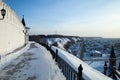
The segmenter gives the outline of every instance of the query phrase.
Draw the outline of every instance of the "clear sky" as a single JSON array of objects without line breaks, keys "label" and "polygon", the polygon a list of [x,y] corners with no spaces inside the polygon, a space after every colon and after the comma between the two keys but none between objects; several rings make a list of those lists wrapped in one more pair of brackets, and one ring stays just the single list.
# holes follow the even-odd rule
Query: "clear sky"
[{"label": "clear sky", "polygon": [[27,26],[31,28],[30,33],[33,34],[52,34],[56,33],[66,35],[88,36],[90,36],[94,37],[95,36],[100,37],[119,38],[120,38],[120,0],[4,0],[11,8],[15,10],[19,17],[20,17],[21,19],[23,14],[25,17],[26,22]]}]

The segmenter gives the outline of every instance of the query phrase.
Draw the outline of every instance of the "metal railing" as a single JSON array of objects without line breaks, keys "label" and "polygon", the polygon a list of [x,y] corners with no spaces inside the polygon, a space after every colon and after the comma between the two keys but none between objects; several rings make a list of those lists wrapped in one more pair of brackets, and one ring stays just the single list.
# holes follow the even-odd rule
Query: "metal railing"
[{"label": "metal railing", "polygon": [[82,71],[83,69],[81,63],[80,66],[78,68],[78,72],[74,70],[71,66],[71,65],[68,64],[65,60],[61,58],[58,54],[59,50],[58,52],[57,48],[55,53],[51,48],[51,46],[50,48],[47,44],[38,42],[40,44],[46,48],[48,50],[49,50],[52,56],[55,60],[61,70],[63,74],[66,78],[66,80],[84,80],[82,76]]}]

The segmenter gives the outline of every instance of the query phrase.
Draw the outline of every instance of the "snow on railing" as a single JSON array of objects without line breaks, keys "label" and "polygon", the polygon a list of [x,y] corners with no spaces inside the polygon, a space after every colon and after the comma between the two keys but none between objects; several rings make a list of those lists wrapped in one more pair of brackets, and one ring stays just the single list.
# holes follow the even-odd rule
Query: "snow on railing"
[{"label": "snow on railing", "polygon": [[120,76],[120,73],[117,69],[116,71]]},{"label": "snow on railing", "polygon": [[52,46],[52,51],[53,49],[55,53],[57,49],[58,51],[58,56],[68,64],[78,73],[78,68],[81,63],[83,67],[83,78],[86,80],[113,80],[111,79],[100,72],[94,69],[87,64],[76,57],[72,55],[67,52],[56,47]]},{"label": "snow on railing", "polygon": [[40,44],[47,48],[50,52],[57,63],[59,67],[62,71],[63,73],[66,78],[66,80],[84,80],[82,76],[82,72],[83,68],[82,70],[82,65],[79,66],[78,71],[75,71],[75,69],[73,69],[71,65],[66,62],[65,60],[60,57],[59,58],[58,51],[57,49],[55,53],[51,48],[51,46],[50,48],[47,44],[38,42]]},{"label": "snow on railing", "polygon": [[118,77],[118,80],[120,80],[120,72],[117,70],[115,70],[115,75],[117,79]]},{"label": "snow on railing", "polygon": [[65,60],[58,56],[58,50],[56,48],[56,54],[55,61],[59,64],[57,65],[61,68],[59,69],[62,69],[62,71],[65,76],[67,80],[84,80],[84,78],[82,76],[82,71],[83,69],[81,63],[78,69],[78,72],[73,69],[70,64],[68,64]]},{"label": "snow on railing", "polygon": [[[83,72],[81,69],[83,75],[82,76],[82,80],[112,80],[112,79],[106,76],[100,72],[94,69],[87,64],[76,57],[63,50],[60,49],[54,46],[50,46],[50,48],[47,44],[43,43],[39,43],[41,44],[47,48],[48,49],[49,49],[53,57],[53,59],[54,57],[56,62],[57,60],[58,65],[62,70],[63,74],[66,76],[67,80],[81,80],[80,77],[79,73],[80,73],[78,69],[80,65],[81,64],[83,68]],[[56,53],[57,51],[57,55]]]}]

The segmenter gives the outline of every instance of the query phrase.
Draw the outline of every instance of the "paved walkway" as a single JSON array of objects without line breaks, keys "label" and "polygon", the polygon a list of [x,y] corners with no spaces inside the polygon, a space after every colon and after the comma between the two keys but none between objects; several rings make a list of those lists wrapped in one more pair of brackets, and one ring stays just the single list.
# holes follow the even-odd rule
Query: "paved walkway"
[{"label": "paved walkway", "polygon": [[8,64],[7,66],[3,68],[4,69],[0,71],[0,80],[63,80],[58,78],[55,79],[55,73],[58,77],[62,77],[59,75],[59,76],[56,74],[60,74],[60,70],[59,72],[57,67],[54,74],[53,69],[55,67],[50,66],[52,65],[50,59],[46,56],[45,52],[46,54],[45,50],[38,48],[39,47],[34,44],[36,43],[32,43],[30,46],[30,48],[28,49],[29,50],[19,56]]},{"label": "paved walkway", "polygon": [[[22,70],[22,69],[24,66],[26,70],[27,69],[30,67],[28,66],[31,60],[35,60],[36,59],[33,55],[35,54],[28,52],[25,53],[23,53],[23,54],[19,56],[13,61],[8,65],[6,67],[5,66],[1,72],[0,70],[0,80],[12,80],[10,79],[15,80],[16,80],[16,78],[17,76],[13,76],[19,74]],[[35,78],[35,76],[30,76],[32,77],[27,77],[29,78],[25,80],[34,80]],[[32,45],[31,43],[29,51],[31,48],[37,48],[33,43]],[[27,74],[22,74],[24,75],[18,75],[19,78],[20,77],[24,76]]]}]

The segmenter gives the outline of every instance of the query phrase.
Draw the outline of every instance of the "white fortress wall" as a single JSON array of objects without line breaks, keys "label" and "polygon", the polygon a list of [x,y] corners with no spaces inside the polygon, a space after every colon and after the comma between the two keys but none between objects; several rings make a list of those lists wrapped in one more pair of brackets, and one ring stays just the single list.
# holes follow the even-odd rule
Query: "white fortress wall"
[{"label": "white fortress wall", "polygon": [[[3,7],[4,6],[5,11],[6,9],[6,15],[4,19],[5,20],[0,20],[0,55],[11,52],[12,51],[18,48],[23,46],[25,43],[25,35],[24,33],[25,29],[23,25],[14,11],[3,2],[0,1],[0,11]],[[1,13],[0,14],[0,18],[2,18]]]}]

